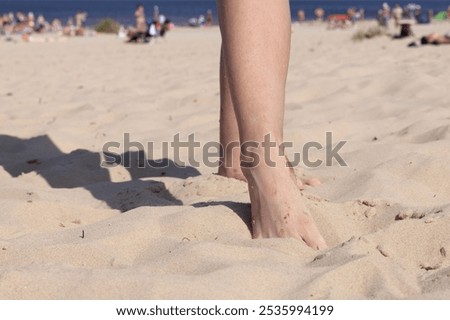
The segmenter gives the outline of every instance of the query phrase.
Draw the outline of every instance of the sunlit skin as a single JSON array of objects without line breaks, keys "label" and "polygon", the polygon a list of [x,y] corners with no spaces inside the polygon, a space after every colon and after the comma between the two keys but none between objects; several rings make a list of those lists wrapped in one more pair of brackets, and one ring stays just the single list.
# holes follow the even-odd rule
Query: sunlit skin
[{"label": "sunlit skin", "polygon": [[314,221],[304,204],[299,188],[304,186],[301,182],[296,181],[295,176],[280,148],[283,141],[283,133],[285,94],[285,88],[289,62],[291,27],[289,2],[285,0],[268,0],[263,3],[259,0],[218,0],[219,16],[222,36],[221,71],[221,117],[220,136],[222,147],[236,141],[242,143],[251,141],[259,143],[259,147],[250,149],[252,153],[258,155],[260,159],[266,159],[265,149],[261,146],[266,135],[270,134],[276,146],[269,149],[271,164],[261,161],[256,166],[247,148],[227,148],[222,158],[223,164],[219,170],[220,175],[247,181],[252,207],[253,238],[279,237],[300,239],[314,249],[323,249],[327,246]]}]

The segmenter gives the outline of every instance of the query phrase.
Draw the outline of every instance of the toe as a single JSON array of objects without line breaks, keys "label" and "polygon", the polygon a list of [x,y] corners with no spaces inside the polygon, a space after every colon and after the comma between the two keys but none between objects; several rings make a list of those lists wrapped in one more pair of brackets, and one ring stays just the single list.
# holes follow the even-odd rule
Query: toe
[{"label": "toe", "polygon": [[312,187],[316,187],[320,185],[321,185],[321,183],[319,179],[315,178],[311,178],[309,179],[304,179],[303,182],[304,184]]}]

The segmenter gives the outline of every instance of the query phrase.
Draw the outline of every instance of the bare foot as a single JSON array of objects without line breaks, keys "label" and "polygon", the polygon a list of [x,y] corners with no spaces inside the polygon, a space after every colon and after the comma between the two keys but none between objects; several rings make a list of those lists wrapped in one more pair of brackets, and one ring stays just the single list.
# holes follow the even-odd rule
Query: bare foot
[{"label": "bare foot", "polygon": [[306,178],[302,179],[297,177],[294,169],[291,162],[289,161],[287,157],[285,157],[286,161],[287,164],[290,170],[291,177],[300,190],[304,190],[307,186],[315,187],[320,185],[321,183],[319,179],[315,178]]},{"label": "bare foot", "polygon": [[278,157],[275,168],[262,164],[250,168],[243,163],[243,172],[248,182],[250,197],[252,205],[252,214],[253,238],[271,238],[275,237],[286,238],[294,238],[302,240],[309,246],[315,249],[323,249],[327,248],[327,244],[321,235],[313,219],[305,206],[301,195],[296,184],[292,178],[291,170],[285,166],[285,157]]},{"label": "bare foot", "polygon": [[296,180],[295,180],[297,185],[300,190],[303,190],[307,187],[305,186],[316,187],[322,184],[321,183],[319,179],[315,178],[297,178],[295,174],[294,172],[293,175]]},{"label": "bare foot", "polygon": [[220,167],[218,173],[218,175],[228,178],[235,179],[242,181],[247,182],[247,181],[240,167],[240,166],[236,168],[230,168]]}]

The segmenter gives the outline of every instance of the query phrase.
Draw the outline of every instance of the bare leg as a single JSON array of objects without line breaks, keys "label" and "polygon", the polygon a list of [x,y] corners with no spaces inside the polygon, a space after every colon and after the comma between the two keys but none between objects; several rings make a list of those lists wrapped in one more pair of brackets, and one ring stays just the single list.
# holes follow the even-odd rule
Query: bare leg
[{"label": "bare leg", "polygon": [[[289,60],[291,27],[289,4],[287,0],[265,0],[263,6],[260,0],[218,0],[218,4],[223,44],[223,52],[230,94],[237,121],[241,143],[256,142],[260,145],[251,151],[262,159],[266,158],[261,144],[268,133],[277,145],[269,149],[271,164],[265,161],[254,163],[242,162],[242,171],[248,182],[252,205],[253,233],[254,238],[267,237],[289,237],[302,239],[313,248],[326,248],[326,244],[304,204],[303,200],[293,179],[285,157],[279,150],[283,137],[285,87]],[[244,160],[248,160],[249,150],[243,147]]]},{"label": "bare leg", "polygon": [[240,166],[240,142],[239,131],[237,121],[231,96],[228,78],[228,70],[224,55],[223,48],[221,52],[220,73],[220,88],[221,96],[220,119],[220,143],[222,147],[221,160],[221,164],[219,168],[219,175],[230,178],[246,181]]},{"label": "bare leg", "polygon": [[[246,181],[246,179],[240,167],[240,143],[239,130],[229,85],[228,77],[228,69],[223,47],[221,51],[220,72],[220,90],[221,94],[220,109],[220,143],[222,147],[221,159],[221,163],[218,174],[225,177]],[[305,185],[314,186],[320,185],[320,181],[314,178],[308,179],[296,179],[295,172],[292,167],[291,171],[291,175],[300,189],[304,189]]]}]

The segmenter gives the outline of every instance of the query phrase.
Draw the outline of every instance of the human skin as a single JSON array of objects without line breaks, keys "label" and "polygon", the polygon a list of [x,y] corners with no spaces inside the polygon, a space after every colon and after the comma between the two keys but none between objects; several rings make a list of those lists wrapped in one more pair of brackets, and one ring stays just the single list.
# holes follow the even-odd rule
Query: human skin
[{"label": "human skin", "polygon": [[[217,0],[222,37],[221,68],[221,142],[223,147],[232,142],[238,141],[242,148],[226,148],[222,156],[223,164],[218,172],[222,175],[247,180],[252,208],[253,238],[268,238],[273,237],[294,238],[302,240],[312,248],[324,250],[327,246],[314,221],[307,209],[282,149],[285,102],[285,88],[289,62],[291,27],[289,2],[285,0]],[[275,145],[268,149],[261,146],[268,134]],[[251,148],[245,147],[247,142],[258,143]],[[271,162],[254,160],[267,159],[267,151]]]},{"label": "human skin", "polygon": [[433,33],[427,36],[428,43],[441,44],[450,44],[450,38],[444,35],[440,35],[436,33]]}]

